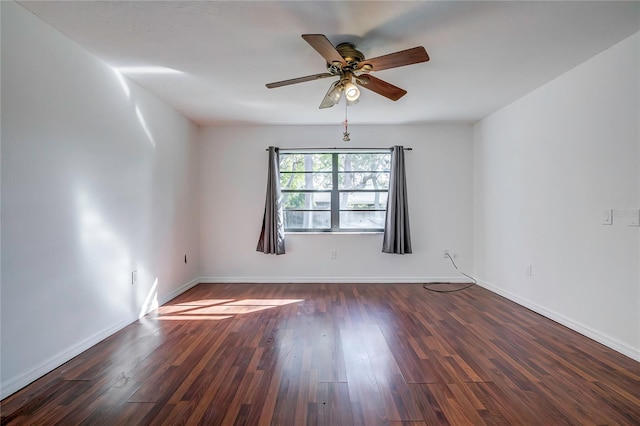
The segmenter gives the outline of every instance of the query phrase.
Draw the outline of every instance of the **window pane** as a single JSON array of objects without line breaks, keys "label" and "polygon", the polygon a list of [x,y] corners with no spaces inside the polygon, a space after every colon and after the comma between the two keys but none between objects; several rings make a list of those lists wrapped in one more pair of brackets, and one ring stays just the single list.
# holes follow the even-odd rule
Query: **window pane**
[{"label": "window pane", "polygon": [[386,209],[388,192],[378,192],[340,192],[340,209],[346,210],[347,209],[353,210],[374,209]]},{"label": "window pane", "polygon": [[281,172],[280,176],[281,188],[283,190],[290,189],[297,190],[301,189],[316,190],[332,190],[332,176],[331,172],[325,173],[286,173]]},{"label": "window pane", "polygon": [[385,212],[383,211],[368,212],[352,211],[345,212],[340,212],[340,227],[346,229],[383,229],[385,220]]},{"label": "window pane", "polygon": [[339,171],[343,172],[360,171],[390,171],[390,160],[391,156],[390,153],[344,153],[339,155],[338,159],[339,167]]},{"label": "window pane", "polygon": [[389,185],[389,172],[370,172],[366,173],[358,172],[344,172],[339,174],[338,178],[339,182],[339,189],[359,189],[376,190],[380,189],[387,190]]},{"label": "window pane", "polygon": [[285,152],[280,154],[280,179],[285,217],[285,229],[290,231],[319,230],[327,231],[352,230],[380,230],[384,227],[390,175],[390,152],[381,152],[351,151],[342,153],[336,152],[322,153],[305,152],[301,153]]},{"label": "window pane", "polygon": [[325,210],[330,210],[331,206],[331,193],[329,192],[316,193],[302,192],[296,192],[292,193],[282,193],[282,201],[284,210],[291,209],[302,209]]},{"label": "window pane", "polygon": [[331,220],[330,211],[316,211],[312,212],[302,211],[285,211],[284,214],[285,229],[331,229]]},{"label": "window pane", "polygon": [[293,154],[280,154],[280,172],[301,172],[320,171],[331,172],[332,168],[332,154],[328,153],[315,153]]}]

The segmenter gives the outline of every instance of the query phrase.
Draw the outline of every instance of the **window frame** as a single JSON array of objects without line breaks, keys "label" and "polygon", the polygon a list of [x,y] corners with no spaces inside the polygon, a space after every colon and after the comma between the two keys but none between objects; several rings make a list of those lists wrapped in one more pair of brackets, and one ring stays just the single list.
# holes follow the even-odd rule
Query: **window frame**
[{"label": "window frame", "polygon": [[340,208],[340,198],[343,193],[382,193],[387,194],[387,203],[388,199],[389,187],[385,189],[339,189],[340,174],[373,172],[378,173],[386,173],[390,176],[390,161],[389,168],[384,170],[340,171],[339,164],[339,155],[354,153],[391,155],[391,149],[354,149],[342,150],[338,149],[332,150],[311,149],[305,150],[292,150],[280,149],[280,155],[299,154],[311,155],[322,154],[331,154],[331,170],[313,171],[279,171],[280,179],[285,174],[298,174],[331,173],[332,189],[281,189],[281,194],[330,193],[330,209],[307,209],[303,208],[289,209],[283,208],[283,212],[291,211],[300,212],[330,212],[330,228],[287,228],[285,219],[284,233],[384,233],[384,223],[381,227],[359,228],[348,228],[340,227],[340,213],[345,212],[384,212],[383,223],[386,218],[386,207],[382,209],[354,209]]}]

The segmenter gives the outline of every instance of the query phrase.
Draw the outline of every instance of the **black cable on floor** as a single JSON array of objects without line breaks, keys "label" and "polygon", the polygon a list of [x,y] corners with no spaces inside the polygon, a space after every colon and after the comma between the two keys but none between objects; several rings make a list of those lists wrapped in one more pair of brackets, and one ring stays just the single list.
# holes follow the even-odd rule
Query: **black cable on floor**
[{"label": "black cable on floor", "polygon": [[427,283],[423,284],[423,288],[430,291],[440,293],[451,293],[461,291],[469,288],[477,284],[477,280],[471,276],[463,272],[458,268],[453,259],[447,251],[446,255],[450,260],[455,268],[463,275],[472,280],[473,282],[464,287],[451,290],[439,290],[432,288],[427,287],[433,285],[441,285],[446,284],[444,285],[458,284],[456,283]]}]

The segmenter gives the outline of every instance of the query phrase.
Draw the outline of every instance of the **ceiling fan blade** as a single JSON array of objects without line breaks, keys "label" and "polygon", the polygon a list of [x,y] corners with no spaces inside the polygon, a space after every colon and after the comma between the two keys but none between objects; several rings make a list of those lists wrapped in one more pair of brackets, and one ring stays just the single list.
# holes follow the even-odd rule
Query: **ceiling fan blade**
[{"label": "ceiling fan blade", "polygon": [[319,74],[316,74],[297,78],[270,83],[266,84],[266,88],[275,88],[293,84],[299,83],[316,80],[329,77],[333,77],[335,75],[328,73],[323,73]]},{"label": "ceiling fan blade", "polygon": [[394,101],[396,101],[406,94],[407,91],[375,77],[370,75],[362,75],[356,78],[356,83],[361,86]]},{"label": "ceiling fan blade", "polygon": [[429,57],[424,47],[421,46],[397,52],[382,56],[361,61],[358,67],[359,70],[364,69],[367,64],[371,66],[371,71],[378,71],[386,69],[393,68],[429,61]]},{"label": "ceiling fan blade", "polygon": [[301,36],[308,43],[330,64],[333,64],[334,62],[338,62],[343,65],[347,65],[345,60],[336,49],[331,42],[327,39],[325,35],[319,34],[305,34]]},{"label": "ceiling fan blade", "polygon": [[342,96],[343,90],[342,86],[340,86],[340,79],[331,85],[319,107],[321,109],[329,108],[334,106],[334,105],[338,104]]}]

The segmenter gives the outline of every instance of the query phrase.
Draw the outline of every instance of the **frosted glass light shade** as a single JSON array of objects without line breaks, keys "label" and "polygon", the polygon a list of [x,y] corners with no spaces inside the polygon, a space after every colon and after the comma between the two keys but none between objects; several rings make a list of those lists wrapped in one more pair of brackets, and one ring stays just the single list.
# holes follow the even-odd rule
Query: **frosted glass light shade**
[{"label": "frosted glass light shade", "polygon": [[360,91],[358,87],[354,84],[351,82],[347,82],[344,88],[345,96],[347,100],[352,102],[357,100],[358,99],[360,95]]}]

